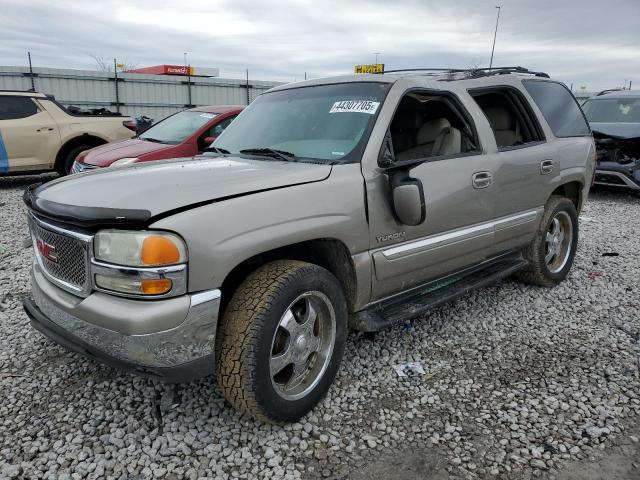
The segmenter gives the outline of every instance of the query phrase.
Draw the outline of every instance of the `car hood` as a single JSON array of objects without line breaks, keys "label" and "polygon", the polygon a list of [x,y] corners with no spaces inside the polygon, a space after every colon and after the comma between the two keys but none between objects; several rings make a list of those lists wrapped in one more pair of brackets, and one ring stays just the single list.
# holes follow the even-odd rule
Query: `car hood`
[{"label": "car hood", "polygon": [[640,123],[613,123],[591,122],[590,125],[595,137],[596,136],[605,136],[617,139],[625,139],[640,138]]},{"label": "car hood", "polygon": [[124,141],[109,143],[91,149],[82,161],[87,164],[103,167],[109,166],[110,164],[119,159],[129,157],[138,157],[145,154],[165,150],[169,150],[175,147],[175,145],[171,145],[146,141],[138,139],[129,139]]},{"label": "car hood", "polygon": [[118,225],[147,224],[156,216],[163,216],[189,208],[244,195],[296,185],[324,180],[330,175],[332,166],[322,164],[300,163],[273,160],[259,160],[236,157],[199,157],[152,162],[96,170],[61,178],[40,186],[30,187],[25,193],[24,200],[32,210],[48,218],[89,228],[107,225]]}]

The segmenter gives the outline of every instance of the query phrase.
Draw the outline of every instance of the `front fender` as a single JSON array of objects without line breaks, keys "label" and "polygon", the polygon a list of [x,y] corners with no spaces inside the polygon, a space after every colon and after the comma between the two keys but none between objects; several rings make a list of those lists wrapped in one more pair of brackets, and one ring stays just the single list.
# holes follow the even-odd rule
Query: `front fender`
[{"label": "front fender", "polygon": [[365,213],[363,181],[358,164],[335,166],[330,177],[323,181],[256,193],[206,205],[176,214],[156,222],[150,227],[165,229],[177,232],[186,240],[189,253],[189,283],[188,288],[191,292],[220,287],[228,274],[240,263],[259,254],[289,245],[311,240],[330,238],[341,241],[348,249],[352,256],[368,250],[368,226]]}]

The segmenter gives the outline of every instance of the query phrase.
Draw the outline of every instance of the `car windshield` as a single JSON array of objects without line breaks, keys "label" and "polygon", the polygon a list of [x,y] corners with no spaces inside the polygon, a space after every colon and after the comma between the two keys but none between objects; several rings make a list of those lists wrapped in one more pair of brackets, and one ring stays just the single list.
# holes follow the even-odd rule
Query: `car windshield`
[{"label": "car windshield", "polygon": [[619,98],[615,99],[591,99],[586,101],[582,107],[586,117],[589,122],[618,123],[636,123],[640,122],[640,98],[632,98],[626,99]]},{"label": "car windshield", "polygon": [[179,144],[216,116],[218,114],[193,111],[182,111],[166,118],[151,127],[138,137],[141,139],[154,142],[170,144]]},{"label": "car windshield", "polygon": [[285,161],[289,160],[331,163],[358,160],[364,147],[378,112],[388,90],[389,84],[369,82],[348,83],[294,88],[266,93],[257,98],[215,141],[214,146],[234,154],[245,154]]}]

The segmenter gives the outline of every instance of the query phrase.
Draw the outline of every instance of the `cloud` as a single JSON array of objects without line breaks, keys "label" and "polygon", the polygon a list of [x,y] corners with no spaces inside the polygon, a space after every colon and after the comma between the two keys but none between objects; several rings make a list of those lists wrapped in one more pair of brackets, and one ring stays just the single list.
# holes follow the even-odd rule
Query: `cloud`
[{"label": "cloud", "polygon": [[[373,62],[373,52],[381,52],[380,59],[390,68],[488,65],[495,22],[495,0],[453,0],[446,2],[363,0],[336,1],[310,0],[225,0],[207,1],[105,0],[98,2],[23,0],[3,0],[0,57],[3,64],[26,64],[26,50],[31,50],[35,65],[68,68],[92,68],[91,52],[109,58],[115,57],[144,66],[165,63],[182,63],[184,51],[193,65],[219,67],[223,76],[240,77],[248,67],[253,78],[288,81],[302,78],[305,72],[314,77],[350,72],[355,64]],[[501,0],[502,6],[494,63],[500,65],[520,65],[547,72],[563,81],[596,89],[613,87],[635,78],[640,82],[640,33],[636,25],[640,12],[638,0],[617,0],[606,6],[582,0],[551,1]]]}]

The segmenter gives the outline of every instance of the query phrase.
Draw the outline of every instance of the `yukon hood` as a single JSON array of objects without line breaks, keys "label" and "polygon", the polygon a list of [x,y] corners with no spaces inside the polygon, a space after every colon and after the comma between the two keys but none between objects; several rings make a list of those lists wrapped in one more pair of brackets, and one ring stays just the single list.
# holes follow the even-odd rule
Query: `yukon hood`
[{"label": "yukon hood", "polygon": [[138,139],[125,140],[125,141],[109,143],[91,149],[84,159],[84,163],[103,167],[108,166],[115,161],[122,158],[131,157],[138,157],[145,154],[166,150],[170,150],[177,145],[171,145],[146,141]]},{"label": "yukon hood", "polygon": [[328,165],[288,162],[272,160],[254,160],[235,157],[196,157],[192,159],[181,159],[154,162],[97,170],[62,178],[40,186],[30,187],[25,193],[24,199],[28,206],[38,213],[49,218],[89,228],[108,225],[134,225],[146,224],[158,215],[164,216],[172,212],[234,197],[306,183],[321,181],[328,177],[332,167]]},{"label": "yukon hood", "polygon": [[611,123],[591,122],[590,125],[595,137],[601,136],[605,136],[617,139],[627,139],[640,138],[640,123]]}]

